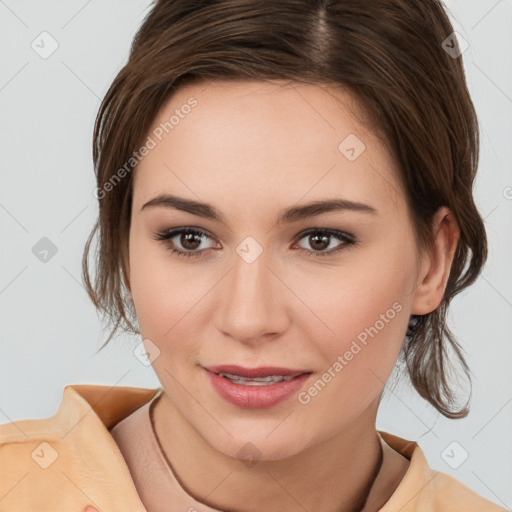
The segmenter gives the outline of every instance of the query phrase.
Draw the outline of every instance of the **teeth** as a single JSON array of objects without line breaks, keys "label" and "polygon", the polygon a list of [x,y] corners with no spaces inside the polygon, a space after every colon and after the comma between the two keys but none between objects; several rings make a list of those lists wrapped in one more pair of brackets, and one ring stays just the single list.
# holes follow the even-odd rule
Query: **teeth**
[{"label": "teeth", "polygon": [[291,380],[295,376],[274,376],[260,377],[248,378],[237,375],[226,373],[219,373],[219,375],[228,379],[238,384],[247,385],[256,385],[254,386],[263,385],[267,385],[283,381]]}]

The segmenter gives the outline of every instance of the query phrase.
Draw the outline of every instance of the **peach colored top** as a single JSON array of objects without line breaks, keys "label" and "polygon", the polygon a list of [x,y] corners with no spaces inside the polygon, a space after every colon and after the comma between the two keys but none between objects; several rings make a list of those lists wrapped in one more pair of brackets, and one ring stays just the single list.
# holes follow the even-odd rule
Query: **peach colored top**
[{"label": "peach colored top", "polygon": [[[223,512],[197,501],[182,488],[163,454],[151,424],[152,409],[161,395],[159,392],[154,398],[115,426],[111,432],[126,460],[136,487],[145,506],[151,512],[167,512],[170,503],[184,511],[211,512]],[[419,447],[414,443],[400,440],[401,450],[397,448],[399,438],[378,432],[381,442],[385,443],[383,435],[389,440],[389,444],[408,458],[414,457],[414,463],[393,495],[379,512],[418,510],[433,512],[439,510],[462,511],[467,512],[474,510],[499,510],[495,505],[472,502],[471,508],[462,504],[471,495],[471,491],[444,474],[431,471]],[[414,495],[420,491],[413,481],[418,480],[423,485],[435,476],[439,481],[439,491],[443,490],[446,495],[431,496],[428,487],[424,492],[424,497],[416,500]],[[445,508],[426,508],[427,504],[443,500]],[[412,500],[409,507],[403,507]]]},{"label": "peach colored top", "polygon": [[204,512],[223,512],[198,502],[193,498],[181,487],[172,470],[167,463],[156,438],[151,424],[150,413],[151,408],[162,393],[158,393],[154,398],[115,426],[110,432],[121,450],[131,473],[135,486],[144,505],[149,512],[169,512],[169,505],[172,504],[176,510]]},{"label": "peach colored top", "polygon": [[[61,404],[56,414],[50,418],[21,420],[0,425],[0,512],[133,512],[187,511],[207,512],[216,510],[202,504],[186,493],[167,464],[159,448],[150,423],[150,406],[161,392],[161,388],[148,388],[78,384],[65,386]],[[482,497],[449,475],[430,469],[423,453],[417,444],[380,431],[381,440],[410,460],[409,468],[393,495],[378,512],[507,512],[505,509]]]}]

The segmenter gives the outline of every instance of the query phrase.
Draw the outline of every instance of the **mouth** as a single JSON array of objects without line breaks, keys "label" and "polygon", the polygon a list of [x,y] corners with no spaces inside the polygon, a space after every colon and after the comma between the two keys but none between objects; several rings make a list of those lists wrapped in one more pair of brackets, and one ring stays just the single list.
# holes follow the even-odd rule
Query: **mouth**
[{"label": "mouth", "polygon": [[247,368],[236,365],[218,365],[205,367],[205,369],[237,384],[258,386],[259,385],[268,385],[291,380],[302,375],[312,373],[308,370],[292,369],[288,368],[271,366],[254,368]]},{"label": "mouth", "polygon": [[210,382],[214,389],[223,399],[240,408],[249,409],[261,409],[271,407],[289,398],[299,391],[310,377],[313,371],[276,367],[246,368],[234,365],[203,367],[209,377]]}]

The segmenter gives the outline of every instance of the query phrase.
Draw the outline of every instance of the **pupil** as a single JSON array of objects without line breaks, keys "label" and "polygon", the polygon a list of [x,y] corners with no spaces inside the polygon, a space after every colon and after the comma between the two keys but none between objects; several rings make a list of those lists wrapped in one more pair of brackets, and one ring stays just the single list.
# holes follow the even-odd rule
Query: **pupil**
[{"label": "pupil", "polygon": [[[188,233],[186,234],[182,234],[181,238],[181,242],[184,248],[191,250],[195,249],[199,246],[201,241],[201,237],[194,233]],[[194,238],[196,239],[194,242]],[[191,244],[192,246],[189,245]]]},{"label": "pupil", "polygon": [[[310,241],[312,240],[311,246],[316,249],[325,249],[329,245],[328,241],[329,237],[329,235],[311,235],[310,237]],[[320,247],[316,246],[318,239],[323,239],[320,243]]]}]

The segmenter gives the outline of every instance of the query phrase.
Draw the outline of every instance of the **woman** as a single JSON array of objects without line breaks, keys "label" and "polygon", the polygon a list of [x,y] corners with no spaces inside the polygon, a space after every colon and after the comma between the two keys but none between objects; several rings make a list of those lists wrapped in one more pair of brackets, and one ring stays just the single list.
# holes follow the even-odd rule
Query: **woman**
[{"label": "woman", "polygon": [[[158,1],[134,38],[129,61],[112,83],[98,114],[93,141],[100,215],[84,252],[84,279],[92,301],[113,323],[110,339],[119,326],[140,334],[143,340],[135,355],[154,368],[162,387],[154,389],[81,385],[66,386],[60,410],[53,418],[2,425],[1,503],[5,510],[268,511],[314,510],[319,512],[498,511],[502,509],[445,474],[430,469],[419,446],[374,428],[383,387],[400,357],[405,361],[412,383],[421,396],[448,418],[460,418],[468,414],[468,403],[459,404],[449,378],[448,350],[456,352],[462,373],[469,373],[460,348],[445,322],[450,299],[476,280],[487,256],[485,230],[471,193],[478,160],[478,128],[453,30],[440,3],[436,1],[249,2],[245,1],[194,2]],[[94,234],[99,233],[96,279],[90,279],[88,255]]]}]

